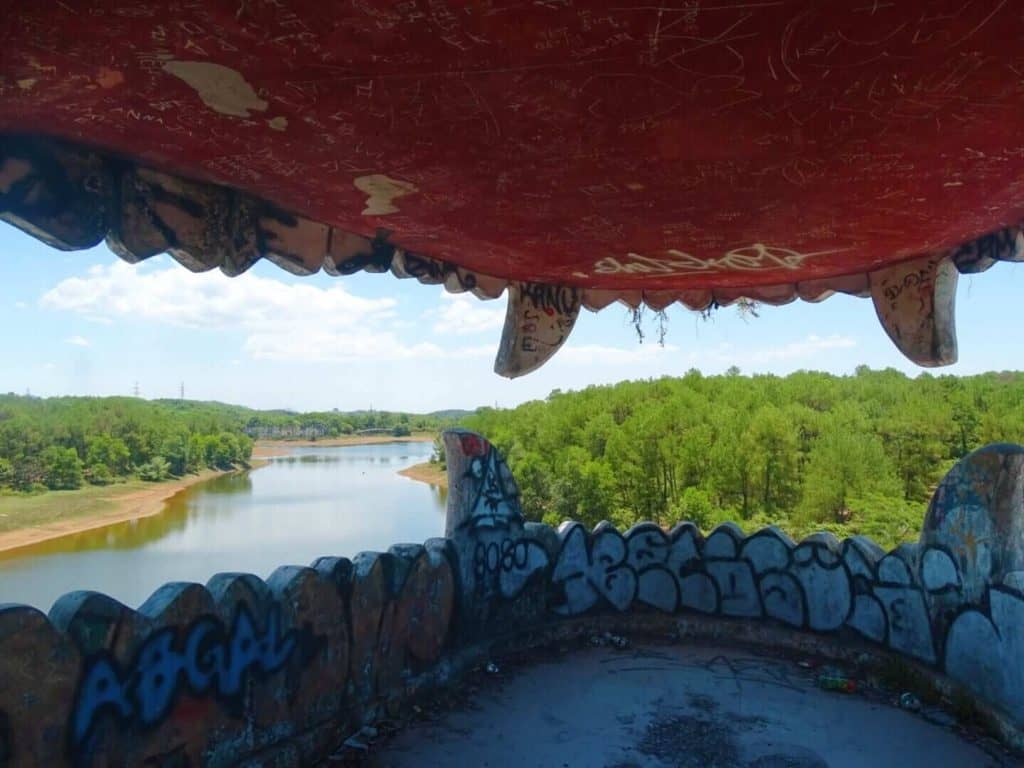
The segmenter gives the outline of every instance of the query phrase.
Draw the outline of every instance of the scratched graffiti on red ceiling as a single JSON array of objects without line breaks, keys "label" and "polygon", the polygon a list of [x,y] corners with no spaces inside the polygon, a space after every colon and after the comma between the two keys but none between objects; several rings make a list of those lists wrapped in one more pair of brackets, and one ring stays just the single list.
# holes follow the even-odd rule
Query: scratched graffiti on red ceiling
[{"label": "scratched graffiti on red ceiling", "polygon": [[770,284],[858,271],[952,246],[1024,219],[1024,52],[1020,36],[1024,6],[1015,2],[847,2],[700,0],[654,3],[644,0],[456,3],[425,0],[339,4],[300,0],[160,3],[68,0],[60,3],[16,3],[3,20],[0,129],[54,135],[130,157],[153,167],[250,191],[289,210],[365,235],[385,227],[399,246],[496,276],[592,287],[685,287]]},{"label": "scratched graffiti on red ceiling", "polygon": [[[456,287],[492,299],[511,281],[579,289],[582,305],[595,310],[617,298],[658,308],[677,300],[693,309],[746,296],[774,303],[823,297],[833,290],[872,296],[888,333],[908,355],[937,364],[955,359],[955,350],[925,327],[896,328],[898,294],[910,275],[922,296],[919,320],[933,326],[959,272],[982,271],[997,260],[1024,260],[1024,48],[1021,44],[1024,4],[1011,0],[690,0],[378,1],[339,4],[307,0],[15,2],[0,21],[0,209],[0,216],[60,247],[84,247],[104,238],[129,261],[167,249],[187,266],[238,273],[263,256],[300,270],[363,268],[441,282],[457,271]],[[194,224],[179,230],[158,209],[171,198]],[[110,198],[102,204],[78,202],[82,187]],[[916,260],[923,266],[886,276],[884,268]],[[260,245],[239,256],[251,229]],[[267,217],[247,200],[286,214]],[[564,323],[553,330],[556,347],[568,331]],[[406,259],[379,258],[382,245]]]}]

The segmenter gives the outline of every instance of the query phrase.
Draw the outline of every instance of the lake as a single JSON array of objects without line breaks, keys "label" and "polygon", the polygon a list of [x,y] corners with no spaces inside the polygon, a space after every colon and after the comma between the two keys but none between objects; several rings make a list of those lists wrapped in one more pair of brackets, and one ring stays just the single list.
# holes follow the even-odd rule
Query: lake
[{"label": "lake", "polygon": [[298,447],[258,469],[221,476],[197,484],[172,497],[161,514],[52,540],[0,556],[0,602],[26,603],[47,611],[59,595],[82,588],[103,592],[135,608],[160,586],[169,581],[206,582],[214,573],[231,571],[252,572],[265,579],[277,566],[291,564],[307,565],[321,555],[353,556],[362,551],[384,551],[395,543],[416,542],[444,534],[445,490],[397,475],[397,470],[428,460],[433,446],[428,441],[337,447]]}]

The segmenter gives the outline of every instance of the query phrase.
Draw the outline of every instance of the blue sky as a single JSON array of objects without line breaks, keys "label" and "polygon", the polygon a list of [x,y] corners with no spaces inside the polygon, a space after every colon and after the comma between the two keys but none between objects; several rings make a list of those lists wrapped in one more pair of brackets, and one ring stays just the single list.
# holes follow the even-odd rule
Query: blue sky
[{"label": "blue sky", "polygon": [[[183,381],[187,398],[219,400],[262,408],[428,410],[514,404],[546,396],[553,389],[578,389],[590,384],[681,374],[693,367],[712,375],[736,364],[743,373],[768,372],[783,374],[803,368],[850,374],[857,365],[898,368],[912,375],[921,371],[899,355],[882,331],[869,300],[837,295],[820,304],[797,302],[779,308],[761,307],[757,318],[744,318],[728,307],[707,321],[681,308],[671,308],[665,347],[651,339],[639,344],[626,308],[614,305],[597,314],[583,311],[570,341],[545,368],[510,382],[491,372],[504,314],[504,298],[489,302],[444,293],[441,288],[381,275],[295,277],[265,262],[239,278],[227,279],[218,272],[192,274],[164,255],[135,266],[122,263],[104,245],[88,251],[65,253],[53,250],[11,227],[0,223],[0,357],[0,390],[41,395],[126,395],[137,385],[143,397],[176,397]],[[941,371],[956,374],[1020,368],[1024,353],[1019,317],[1024,285],[1024,265],[1000,264],[982,275],[960,277],[957,310],[961,362]]]}]

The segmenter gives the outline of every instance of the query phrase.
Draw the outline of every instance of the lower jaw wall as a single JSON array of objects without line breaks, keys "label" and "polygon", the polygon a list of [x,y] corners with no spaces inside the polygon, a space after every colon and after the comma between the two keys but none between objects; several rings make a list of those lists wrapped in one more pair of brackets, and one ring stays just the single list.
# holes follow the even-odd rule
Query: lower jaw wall
[{"label": "lower jaw wall", "polygon": [[[301,765],[326,756],[354,729],[439,687],[457,684],[465,673],[492,657],[612,631],[685,642],[736,643],[842,660],[869,667],[897,663],[948,696],[964,694],[1007,743],[1024,746],[1024,596],[1015,570],[999,578],[991,566],[984,574],[967,549],[950,545],[950,531],[991,523],[991,515],[965,512],[950,489],[977,482],[979,467],[1007,468],[1024,450],[999,445],[972,455],[952,470],[932,505],[921,542],[886,553],[860,537],[842,541],[821,533],[796,543],[772,527],[749,535],[728,523],[705,535],[687,523],[668,531],[647,522],[622,533],[605,523],[590,531],[575,522],[554,528],[522,521],[515,508],[496,506],[483,517],[458,505],[481,498],[452,484],[449,537],[346,558],[323,557],[308,567],[282,566],[267,581],[245,574],[219,574],[204,585],[168,583],[135,611],[97,593],[73,592],[58,601],[48,616],[28,606],[0,606],[0,758],[20,766],[142,765],[166,759],[192,765]],[[515,484],[497,456],[476,479],[487,483],[487,471],[500,473],[511,501]],[[466,439],[478,459],[489,444]]]}]

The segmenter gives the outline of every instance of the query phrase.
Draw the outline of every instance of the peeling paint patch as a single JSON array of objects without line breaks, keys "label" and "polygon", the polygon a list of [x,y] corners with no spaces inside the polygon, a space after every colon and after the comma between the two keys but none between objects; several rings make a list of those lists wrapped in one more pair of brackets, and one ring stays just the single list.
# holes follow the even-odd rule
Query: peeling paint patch
[{"label": "peeling paint patch", "polygon": [[250,117],[250,111],[264,112],[268,106],[267,102],[259,98],[252,86],[236,70],[217,64],[207,62],[170,60],[163,65],[163,70],[185,82],[195,90],[205,105],[222,114],[240,117]]},{"label": "peeling paint patch", "polygon": [[96,83],[105,89],[116,87],[124,82],[124,75],[119,71],[105,67],[101,67],[96,78]]},{"label": "peeling paint patch", "polygon": [[269,127],[274,130],[279,131],[285,131],[288,126],[287,118],[283,116],[278,116],[267,121]]},{"label": "peeling paint patch", "polygon": [[368,195],[366,202],[366,208],[362,211],[362,215],[385,215],[397,212],[399,209],[395,206],[393,201],[398,198],[418,191],[417,187],[411,183],[394,179],[382,174],[374,174],[356,178],[353,183],[356,188]]},{"label": "peeling paint patch", "polygon": [[25,78],[17,81],[19,88],[23,90],[30,90],[34,87],[37,82],[37,78]]}]

